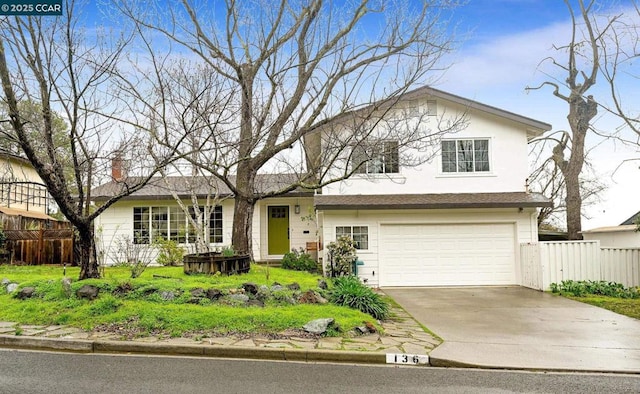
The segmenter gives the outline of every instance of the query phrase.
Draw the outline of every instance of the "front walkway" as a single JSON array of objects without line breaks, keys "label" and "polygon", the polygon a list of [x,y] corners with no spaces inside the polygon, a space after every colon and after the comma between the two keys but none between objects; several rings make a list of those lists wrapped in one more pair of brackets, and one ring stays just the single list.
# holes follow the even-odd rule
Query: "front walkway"
[{"label": "front walkway", "polygon": [[392,309],[392,314],[394,318],[382,324],[384,330],[383,334],[376,333],[345,338],[337,337],[302,337],[293,335],[275,339],[263,336],[234,335],[209,337],[202,335],[175,338],[155,336],[151,336],[128,339],[122,334],[115,332],[88,331],[66,326],[52,326],[18,325],[12,322],[0,322],[0,335],[18,335],[24,337],[39,337],[81,340],[122,341],[168,345],[192,345],[236,347],[241,348],[274,348],[314,350],[334,350],[357,351],[379,353],[402,353],[426,355],[438,345],[440,341],[424,331],[415,320],[400,309]]}]

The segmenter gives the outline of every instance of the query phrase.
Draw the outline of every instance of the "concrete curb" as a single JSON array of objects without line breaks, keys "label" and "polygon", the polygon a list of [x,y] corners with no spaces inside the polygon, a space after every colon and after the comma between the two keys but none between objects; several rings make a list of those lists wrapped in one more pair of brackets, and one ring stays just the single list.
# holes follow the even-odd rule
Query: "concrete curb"
[{"label": "concrete curb", "polygon": [[16,336],[0,335],[0,347],[17,348],[40,350],[67,351],[72,352],[90,353],[93,352],[93,343],[89,341],[59,338],[28,337]]},{"label": "concrete curb", "polygon": [[554,367],[534,367],[512,366],[504,366],[484,364],[478,364],[463,362],[442,358],[430,356],[429,361],[431,367],[446,368],[480,369],[489,370],[502,370],[517,371],[559,373],[589,373],[610,374],[633,375],[640,375],[640,370],[602,370],[585,368],[583,369]]},{"label": "concrete curb", "polygon": [[380,353],[328,350],[308,350],[302,349],[218,346],[182,345],[120,341],[78,340],[58,338],[29,337],[0,335],[0,347],[39,350],[90,353],[150,354],[223,358],[233,358],[287,361],[324,362],[354,363],[363,364],[386,364],[386,354]]}]

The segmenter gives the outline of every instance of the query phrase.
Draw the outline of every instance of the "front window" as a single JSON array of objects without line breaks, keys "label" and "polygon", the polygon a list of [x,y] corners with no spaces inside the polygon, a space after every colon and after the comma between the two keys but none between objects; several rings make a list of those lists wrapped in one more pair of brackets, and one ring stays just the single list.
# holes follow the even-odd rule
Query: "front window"
[{"label": "front window", "polygon": [[148,207],[137,207],[133,209],[133,231],[134,229],[133,239],[135,244],[149,244],[150,224],[150,215]]},{"label": "front window", "polygon": [[[190,243],[195,242],[196,236],[198,230],[191,222],[183,210],[179,207],[133,207],[133,217],[134,243],[139,244],[148,244],[153,241],[159,239],[169,239],[181,243]],[[207,208],[208,218],[205,218],[205,211],[204,206],[200,208],[200,215],[196,215],[194,210],[190,209],[190,217],[196,221],[205,224],[205,238],[208,238],[209,243],[223,243],[223,231],[222,206],[215,206]]]},{"label": "front window", "polygon": [[346,236],[352,239],[354,242],[356,249],[364,250],[368,249],[368,226],[337,226],[336,229],[336,239],[342,236]]},{"label": "front window", "polygon": [[359,145],[353,148],[353,160],[354,172],[360,174],[380,174],[399,173],[399,150],[397,141],[381,141],[376,144],[371,146],[367,146]]},{"label": "front window", "polygon": [[489,140],[485,139],[467,139],[463,140],[446,140],[442,141],[442,172],[449,173],[484,172],[490,171],[489,160]]}]

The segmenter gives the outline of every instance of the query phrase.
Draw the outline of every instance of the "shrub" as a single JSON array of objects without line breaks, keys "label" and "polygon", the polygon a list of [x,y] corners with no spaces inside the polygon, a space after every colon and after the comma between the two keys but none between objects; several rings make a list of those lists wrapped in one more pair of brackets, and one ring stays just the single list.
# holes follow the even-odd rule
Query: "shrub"
[{"label": "shrub", "polygon": [[375,318],[381,320],[387,318],[389,311],[389,305],[380,295],[376,293],[370,288],[366,286],[355,276],[350,275],[337,278],[333,281],[334,287],[330,293],[330,300],[335,304],[341,306],[347,306],[351,308],[356,309],[369,314]]},{"label": "shrub", "polygon": [[327,272],[331,272],[331,276],[343,276],[352,274],[352,266],[357,258],[355,245],[353,240],[349,237],[345,236],[341,236],[334,242],[329,243],[327,247],[330,257],[327,266]]},{"label": "shrub", "polygon": [[176,266],[181,264],[183,260],[184,250],[176,241],[172,240],[163,239],[159,239],[154,242],[159,251],[157,259],[157,263],[166,266]]},{"label": "shrub", "polygon": [[144,244],[136,244],[129,236],[120,236],[115,241],[115,247],[111,253],[113,260],[118,261],[117,266],[127,266],[130,270],[131,274],[131,278],[137,278],[142,274],[149,264],[153,263],[152,254],[152,248]]},{"label": "shrub", "polygon": [[299,271],[305,271],[314,272],[317,270],[317,266],[315,260],[313,260],[310,254],[303,252],[305,251],[301,248],[298,250],[292,249],[292,251],[284,254],[281,264],[282,268]]},{"label": "shrub", "polygon": [[566,280],[558,284],[553,282],[550,286],[553,293],[556,293],[572,295],[576,297],[583,297],[587,295],[598,295],[619,298],[640,298],[640,291],[638,287],[625,288],[622,284],[614,282],[600,281],[580,281]]},{"label": "shrub", "polygon": [[236,255],[233,245],[228,245],[230,246],[225,246],[223,247],[221,252],[223,257],[232,257]]}]

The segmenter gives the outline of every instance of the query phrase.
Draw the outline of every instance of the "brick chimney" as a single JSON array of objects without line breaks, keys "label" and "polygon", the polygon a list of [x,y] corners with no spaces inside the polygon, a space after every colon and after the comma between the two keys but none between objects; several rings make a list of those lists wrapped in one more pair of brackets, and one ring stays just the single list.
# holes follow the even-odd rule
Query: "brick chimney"
[{"label": "brick chimney", "polygon": [[123,181],[126,177],[126,172],[124,168],[124,161],[120,153],[116,153],[115,157],[112,160],[112,180],[118,182]]}]

